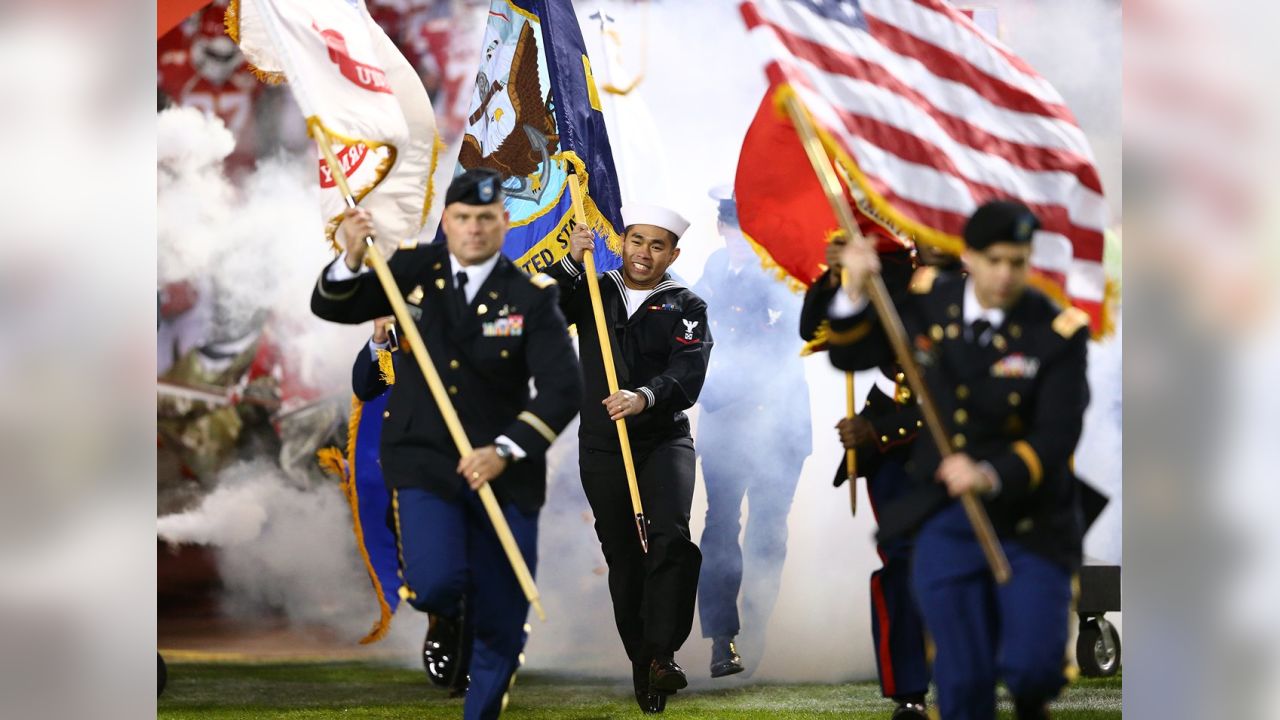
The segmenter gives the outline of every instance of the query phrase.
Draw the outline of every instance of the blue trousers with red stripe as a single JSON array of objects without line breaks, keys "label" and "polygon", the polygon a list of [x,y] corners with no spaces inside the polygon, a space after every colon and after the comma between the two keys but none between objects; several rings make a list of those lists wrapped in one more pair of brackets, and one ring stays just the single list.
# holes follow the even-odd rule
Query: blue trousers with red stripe
[{"label": "blue trousers with red stripe", "polygon": [[[901,538],[878,544],[877,549],[882,561],[882,568],[872,573],[870,581],[871,607],[871,626],[881,690],[885,697],[923,696],[927,693],[930,677],[925,648],[924,628],[910,585],[913,541],[909,538]],[[907,488],[907,476],[900,462],[886,460],[868,481],[868,493],[873,511],[894,501]]]},{"label": "blue trousers with red stripe", "polygon": [[955,501],[925,522],[917,537],[913,565],[913,585],[923,618],[936,647],[934,676],[938,691],[938,703],[943,720],[994,720],[996,712],[995,685],[1001,678],[1015,699],[1035,704],[1052,700],[1065,684],[1064,665],[1072,591],[1070,570],[1026,549],[1015,540],[1000,538],[1012,572],[1011,581],[997,587],[960,503]]},{"label": "blue trousers with red stripe", "polygon": [[[464,705],[464,720],[492,720],[498,717],[526,639],[524,628],[529,606],[477,494],[466,490],[450,501],[424,489],[403,487],[394,493],[401,541],[405,583],[413,593],[409,602],[417,610],[456,618],[464,596],[466,600],[465,622],[474,638],[470,666],[470,681]],[[536,570],[537,512],[525,514],[509,503],[501,506],[514,538],[532,574]]]}]

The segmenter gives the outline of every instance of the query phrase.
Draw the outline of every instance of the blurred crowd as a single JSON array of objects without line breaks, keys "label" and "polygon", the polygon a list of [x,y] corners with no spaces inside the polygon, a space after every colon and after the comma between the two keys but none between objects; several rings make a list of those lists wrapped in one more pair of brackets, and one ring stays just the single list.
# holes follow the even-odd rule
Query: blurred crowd
[{"label": "blurred crowd", "polygon": [[[158,453],[158,509],[160,516],[189,509],[214,487],[217,472],[236,460],[276,456],[289,479],[305,487],[318,477],[313,454],[318,447],[345,443],[345,397],[306,385],[278,341],[283,331],[267,307],[248,312],[226,306],[214,282],[196,277],[173,277],[162,269],[157,295]],[[286,85],[262,82],[226,31],[227,0],[215,0],[161,37],[157,44],[158,109],[189,106],[221,120],[235,141],[222,169],[236,192],[264,158],[301,155],[312,143]],[[485,3],[474,0],[368,0],[369,11],[419,73],[433,103],[443,143],[450,145],[461,135],[475,58],[468,28],[482,19],[474,12]]]},{"label": "blurred crowd", "polygon": [[[191,106],[220,117],[236,138],[236,149],[228,160],[228,170],[234,177],[253,168],[255,161],[283,149],[297,151],[309,143],[303,124],[285,86],[260,82],[226,30],[227,0],[216,0],[161,37],[157,45],[158,106]],[[474,49],[465,41],[470,36],[464,31],[476,13],[467,11],[483,4],[476,0],[371,0],[367,3],[373,17],[418,71],[434,107],[444,143],[451,143],[461,132],[470,79],[474,72]]]}]

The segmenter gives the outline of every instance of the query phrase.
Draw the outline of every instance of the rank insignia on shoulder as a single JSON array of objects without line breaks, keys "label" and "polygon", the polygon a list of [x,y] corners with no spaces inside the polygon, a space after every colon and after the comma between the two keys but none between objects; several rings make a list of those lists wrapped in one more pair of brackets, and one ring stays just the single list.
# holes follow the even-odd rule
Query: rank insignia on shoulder
[{"label": "rank insignia on shoulder", "polygon": [[1064,338],[1071,338],[1082,328],[1088,326],[1090,322],[1089,315],[1084,311],[1075,307],[1068,307],[1059,314],[1052,323],[1052,329]]},{"label": "rank insignia on shoulder", "polygon": [[523,327],[523,315],[515,314],[511,314],[494,321],[483,323],[482,328],[482,333],[484,337],[517,337],[522,335]]},{"label": "rank insignia on shoulder", "polygon": [[1039,358],[1029,357],[1021,353],[1015,353],[1004,357],[991,366],[990,376],[1000,378],[1033,378],[1037,375],[1040,363]]},{"label": "rank insignia on shoulder", "polygon": [[544,289],[548,287],[556,284],[556,281],[548,275],[544,273],[538,273],[530,278],[531,283],[540,289]]}]

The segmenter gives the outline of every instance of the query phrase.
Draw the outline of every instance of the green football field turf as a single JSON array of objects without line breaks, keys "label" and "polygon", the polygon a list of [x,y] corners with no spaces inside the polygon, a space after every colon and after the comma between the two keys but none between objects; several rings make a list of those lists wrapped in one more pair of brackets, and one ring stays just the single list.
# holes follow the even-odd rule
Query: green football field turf
[{"label": "green football field turf", "polygon": [[[461,717],[461,700],[448,700],[443,691],[428,685],[421,671],[362,662],[256,664],[228,663],[170,663],[168,685],[158,704],[160,720],[252,718],[285,719],[318,718],[363,718],[428,720]],[[876,684],[866,682],[837,685],[749,684],[738,681],[734,688],[690,688],[672,698],[663,717],[675,719],[736,720],[747,718],[792,719],[810,718],[887,719],[893,706],[880,696]],[[530,672],[519,675],[504,720],[641,718],[627,683]],[[1099,680],[1081,680],[1069,687],[1054,706],[1054,720],[1101,720],[1121,717],[1121,681],[1119,677]],[[1002,703],[1001,718],[1013,718],[1008,703]]]}]

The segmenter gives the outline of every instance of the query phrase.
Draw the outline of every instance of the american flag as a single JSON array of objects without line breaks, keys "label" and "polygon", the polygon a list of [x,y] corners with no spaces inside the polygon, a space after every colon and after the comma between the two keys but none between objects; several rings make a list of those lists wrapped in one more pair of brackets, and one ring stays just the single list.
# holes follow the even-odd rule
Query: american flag
[{"label": "american flag", "polygon": [[[979,28],[969,16],[942,0],[751,0],[739,6],[753,39],[766,52],[770,97],[781,87],[796,93],[828,141],[828,150],[874,212],[916,239],[951,250],[959,249],[964,221],[982,202],[997,198],[1017,198],[1036,211],[1044,227],[1036,237],[1033,261],[1043,279],[1056,280],[1059,297],[1090,313],[1096,333],[1103,329],[1106,282],[1102,261],[1108,210],[1087,138],[1057,91],[1018,56]],[[754,126],[743,149],[738,172],[739,204],[754,191],[750,186],[755,169],[776,176],[776,158],[760,157],[750,145]],[[763,108],[756,122],[788,122]]]}]

